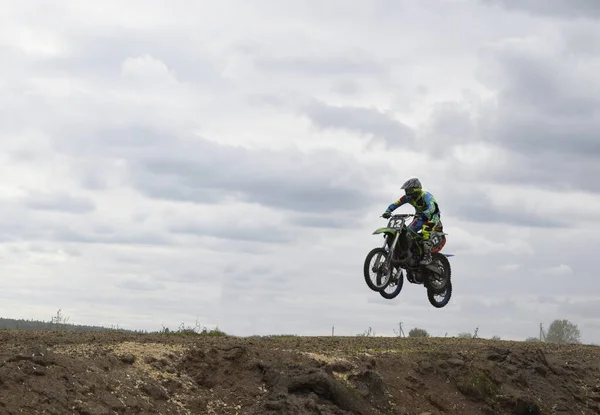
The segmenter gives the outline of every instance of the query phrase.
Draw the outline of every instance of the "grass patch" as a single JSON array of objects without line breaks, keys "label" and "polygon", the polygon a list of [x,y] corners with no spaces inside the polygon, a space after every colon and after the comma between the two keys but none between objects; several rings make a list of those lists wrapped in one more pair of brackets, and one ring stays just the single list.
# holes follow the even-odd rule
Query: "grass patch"
[{"label": "grass patch", "polygon": [[441,348],[431,349],[433,350],[427,350],[421,353],[421,355],[429,357],[432,360],[447,360],[453,357],[454,356],[449,350]]},{"label": "grass patch", "polygon": [[456,382],[457,389],[464,395],[473,399],[491,403],[495,401],[499,391],[498,385],[484,373],[477,369],[473,368],[468,370],[468,372],[458,378]]},{"label": "grass patch", "polygon": [[264,337],[269,338],[282,339],[293,338],[297,338],[301,337],[295,334],[274,334],[272,335],[268,335]]}]

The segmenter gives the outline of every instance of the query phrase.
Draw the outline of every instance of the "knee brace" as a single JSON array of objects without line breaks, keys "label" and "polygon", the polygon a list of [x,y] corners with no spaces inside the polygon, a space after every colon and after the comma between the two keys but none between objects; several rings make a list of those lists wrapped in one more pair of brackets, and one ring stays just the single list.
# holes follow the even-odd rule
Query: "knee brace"
[{"label": "knee brace", "polygon": [[425,241],[429,240],[430,234],[430,233],[434,228],[435,224],[436,226],[435,222],[431,222],[427,221],[429,222],[425,222],[422,227],[422,237],[424,241]]}]

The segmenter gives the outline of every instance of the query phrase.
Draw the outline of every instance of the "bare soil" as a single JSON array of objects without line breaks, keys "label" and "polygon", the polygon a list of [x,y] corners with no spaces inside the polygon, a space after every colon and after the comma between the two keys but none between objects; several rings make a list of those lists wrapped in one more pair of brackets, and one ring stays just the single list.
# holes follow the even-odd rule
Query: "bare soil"
[{"label": "bare soil", "polygon": [[434,338],[425,339],[363,337],[295,337],[251,338],[169,335],[137,335],[114,333],[33,332],[0,330],[0,414],[74,414],[97,415],[122,414],[290,414],[319,414],[323,415],[366,414],[594,414],[600,413],[600,348],[596,346],[543,344],[502,341]]}]

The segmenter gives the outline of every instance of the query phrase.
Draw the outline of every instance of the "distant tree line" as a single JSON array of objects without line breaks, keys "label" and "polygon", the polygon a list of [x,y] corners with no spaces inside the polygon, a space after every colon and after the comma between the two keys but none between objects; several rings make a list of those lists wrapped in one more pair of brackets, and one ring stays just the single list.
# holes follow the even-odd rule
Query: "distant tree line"
[{"label": "distant tree line", "polygon": [[[581,344],[581,332],[577,325],[565,319],[555,319],[550,325],[546,333],[540,325],[540,333],[538,337],[529,337],[524,340],[527,342],[544,342],[562,344]],[[422,338],[431,337],[429,333],[423,328],[416,327],[409,330],[408,337],[417,338]],[[465,332],[458,333],[456,337],[472,339],[478,338],[478,326],[473,333]],[[371,327],[367,330],[357,336],[374,336],[375,334]],[[502,339],[498,336],[493,336],[490,340],[498,341]],[[395,334],[401,335],[399,332]]]},{"label": "distant tree line", "polygon": [[[227,336],[227,334],[218,328],[210,329],[200,325],[197,320],[194,326],[186,326],[182,323],[177,329],[173,330],[163,326],[161,330],[149,332],[145,330],[135,330],[123,329],[116,326],[107,327],[103,326],[81,325],[68,323],[69,317],[64,317],[60,308],[56,315],[51,317],[49,321],[45,321],[29,319],[20,319],[0,318],[0,329],[8,330],[12,329],[21,330],[86,332],[102,332],[115,331],[138,334],[168,334],[191,335]],[[565,319],[556,319],[551,323],[546,333],[540,325],[540,332],[538,337],[531,336],[525,339],[526,342],[544,342],[562,344],[581,344],[581,332],[577,325]],[[431,337],[426,329],[415,327],[409,331],[408,336],[414,338],[424,338]],[[473,333],[465,332],[458,333],[456,337],[473,339],[478,338],[478,326]],[[375,331],[370,327],[356,336],[375,337]],[[500,336],[492,336],[491,340],[501,340]],[[396,335],[404,335],[401,329]],[[444,337],[448,336],[447,332]]]},{"label": "distant tree line", "polygon": [[143,333],[146,331],[138,330],[130,330],[119,328],[115,326],[111,327],[81,325],[66,323],[57,324],[51,321],[30,320],[18,319],[0,318],[0,329],[8,330],[12,329],[21,330],[46,331],[57,331],[55,330],[78,332],[96,332],[117,331],[135,333]]},{"label": "distant tree line", "polygon": [[106,327],[102,326],[80,325],[68,323],[69,317],[63,316],[62,312],[59,308],[55,316],[52,316],[49,321],[44,321],[29,319],[20,319],[0,318],[0,330],[20,330],[43,331],[93,332],[106,332],[117,331],[122,333],[143,334],[183,335],[227,336],[227,334],[218,328],[209,329],[203,326],[197,321],[194,326],[185,326],[183,322],[177,329],[172,329],[163,326],[162,329],[153,331],[124,329],[117,326]]},{"label": "distant tree line", "polygon": [[64,317],[61,310],[58,310],[57,314],[51,317],[49,321],[45,321],[30,319],[22,319],[0,318],[0,329],[7,330],[14,330],[53,331],[90,332],[97,332],[118,331],[130,333],[145,333],[145,331],[137,330],[132,330],[122,329],[117,326],[108,327],[85,325],[80,325],[68,323],[69,317]]}]

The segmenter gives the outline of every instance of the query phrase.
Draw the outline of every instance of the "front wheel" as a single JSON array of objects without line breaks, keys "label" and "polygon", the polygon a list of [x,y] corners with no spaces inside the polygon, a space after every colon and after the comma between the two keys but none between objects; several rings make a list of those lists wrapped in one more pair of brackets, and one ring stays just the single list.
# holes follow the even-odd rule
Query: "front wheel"
[{"label": "front wheel", "polygon": [[[400,269],[395,270],[396,271],[390,280],[389,284],[384,288],[379,291],[381,296],[387,299],[391,299],[395,298],[399,294],[403,287],[404,278],[403,273],[404,272]],[[391,291],[385,291],[391,287]]]},{"label": "front wheel", "polygon": [[446,285],[444,290],[442,291],[433,290],[429,288],[427,290],[427,296],[430,303],[433,307],[438,308],[442,308],[447,305],[450,300],[452,293],[452,286],[451,281],[448,281]]},{"label": "front wheel", "polygon": [[[365,259],[363,272],[367,286],[374,291],[379,291],[386,288],[390,281],[390,273],[387,265],[388,253],[383,247],[378,247],[371,250],[367,255]],[[372,270],[375,274],[374,282],[370,273]],[[375,259],[375,265],[370,265],[374,257]]]}]

